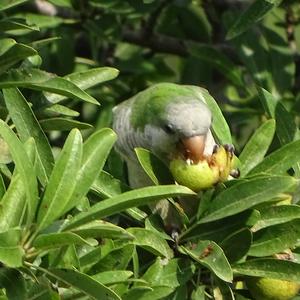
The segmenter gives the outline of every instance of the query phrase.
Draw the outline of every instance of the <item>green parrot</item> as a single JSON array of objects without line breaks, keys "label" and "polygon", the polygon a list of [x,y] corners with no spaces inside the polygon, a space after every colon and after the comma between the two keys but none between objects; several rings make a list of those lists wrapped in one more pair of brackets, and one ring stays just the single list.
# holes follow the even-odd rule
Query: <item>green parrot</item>
[{"label": "green parrot", "polygon": [[[116,106],[113,110],[113,128],[117,134],[118,138],[115,147],[127,164],[129,184],[132,188],[137,188],[153,184],[143,170],[138,161],[134,149],[138,146],[149,150],[157,156],[168,165],[169,161],[176,156],[181,155],[189,162],[196,163],[206,155],[212,154],[216,143],[210,129],[212,122],[212,114],[205,102],[203,94],[204,89],[196,86],[182,85],[171,83],[160,83],[152,86]],[[165,200],[156,206],[162,218],[169,218],[170,210]]]}]

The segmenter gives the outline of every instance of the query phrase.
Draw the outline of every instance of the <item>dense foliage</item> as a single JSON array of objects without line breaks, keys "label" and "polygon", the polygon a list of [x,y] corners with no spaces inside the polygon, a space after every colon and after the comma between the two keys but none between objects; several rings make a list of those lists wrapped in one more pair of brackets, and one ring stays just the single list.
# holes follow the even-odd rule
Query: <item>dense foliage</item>
[{"label": "dense foliage", "polygon": [[[0,0],[0,7],[0,246],[0,299],[138,299],[142,300],[169,299],[253,299],[243,281],[250,277],[263,277],[300,282],[300,207],[296,204],[299,200],[300,158],[299,121],[300,93],[300,7],[298,1],[262,0],[248,1],[220,0],[125,0]],[[117,136],[110,128],[113,106],[154,83],[163,81],[199,85],[207,88],[216,100],[223,114],[215,106],[214,130],[221,144],[234,143],[239,161],[241,177],[196,194],[185,187],[174,184],[167,169],[141,148],[137,152],[141,163],[156,185],[134,190],[129,189],[123,162],[113,149]],[[148,204],[164,198],[176,200],[180,196],[187,196],[197,207],[193,215],[187,215],[179,208],[178,213],[186,225],[175,240],[165,233],[161,220],[148,209]]]}]

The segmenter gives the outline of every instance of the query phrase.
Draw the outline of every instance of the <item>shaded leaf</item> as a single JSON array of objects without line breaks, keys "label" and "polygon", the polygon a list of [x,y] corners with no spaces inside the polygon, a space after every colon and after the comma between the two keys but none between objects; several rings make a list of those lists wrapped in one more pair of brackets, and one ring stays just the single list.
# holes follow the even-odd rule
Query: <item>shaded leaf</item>
[{"label": "shaded leaf", "polygon": [[1,0],[0,7],[0,11],[3,10],[5,10],[12,7],[16,6],[25,2],[30,1],[28,0]]},{"label": "shaded leaf", "polygon": [[174,182],[173,177],[170,171],[162,161],[148,150],[141,148],[135,148],[135,152],[137,156],[138,160],[142,167],[153,183],[157,185],[160,184],[169,184]]},{"label": "shaded leaf", "polygon": [[10,49],[0,56],[0,74],[4,73],[4,72],[12,66],[24,59],[30,56],[35,55],[37,54],[36,50],[26,45],[17,43],[11,47],[9,48]]},{"label": "shaded leaf", "polygon": [[226,38],[227,40],[232,39],[236,37],[241,34],[247,30],[257,22],[261,20],[270,10],[277,6],[281,3],[281,0],[256,0],[247,8],[231,27],[228,31]]},{"label": "shaded leaf", "polygon": [[3,268],[3,266],[0,270],[0,286],[1,288],[5,288],[6,294],[9,300],[15,300],[26,299],[27,294],[25,281],[24,278],[21,273],[17,269]]}]

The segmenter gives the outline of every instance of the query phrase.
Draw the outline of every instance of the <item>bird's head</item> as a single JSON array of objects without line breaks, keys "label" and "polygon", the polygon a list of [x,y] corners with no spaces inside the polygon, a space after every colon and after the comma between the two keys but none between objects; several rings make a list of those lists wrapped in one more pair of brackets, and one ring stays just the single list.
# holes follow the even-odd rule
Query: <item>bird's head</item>
[{"label": "bird's head", "polygon": [[177,156],[180,156],[195,162],[203,159],[207,141],[208,134],[210,134],[210,130],[212,119],[210,110],[200,97],[201,95],[188,86],[184,86],[173,84],[163,84],[154,86],[146,98],[141,98],[133,108],[134,112],[133,124],[139,130],[143,131],[149,145],[150,150],[165,160],[169,160]]}]

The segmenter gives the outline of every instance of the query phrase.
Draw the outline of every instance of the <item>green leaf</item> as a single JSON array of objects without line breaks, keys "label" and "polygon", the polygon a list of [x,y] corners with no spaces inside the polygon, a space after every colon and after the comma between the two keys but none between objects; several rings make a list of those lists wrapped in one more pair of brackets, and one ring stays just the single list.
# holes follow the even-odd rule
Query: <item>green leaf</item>
[{"label": "green leaf", "polygon": [[77,183],[77,175],[81,166],[82,156],[82,138],[80,132],[75,128],[69,135],[54,167],[44,194],[38,213],[37,218],[38,230],[41,230],[45,228],[61,215],[73,194]]},{"label": "green leaf", "polygon": [[122,300],[130,300],[134,299],[145,300],[158,300],[163,299],[169,295],[173,292],[173,289],[169,287],[161,286],[156,286],[152,288],[146,287],[135,287],[131,288],[128,292],[123,295],[122,296]]},{"label": "green leaf", "polygon": [[[84,260],[80,260],[81,264],[82,262],[90,264],[94,264],[90,271],[93,274],[98,273],[103,271],[122,270],[126,269],[133,256],[136,247],[132,244],[125,244],[120,247],[116,248],[107,241],[106,249],[105,245],[98,249],[90,252],[85,258]],[[95,264],[95,255],[99,256],[96,260],[97,264]],[[97,251],[102,248],[102,251]]]},{"label": "green leaf", "polygon": [[62,115],[70,117],[77,117],[81,114],[75,110],[72,109],[66,106],[59,104],[55,104],[48,107],[44,109],[46,110],[43,110],[51,115]]},{"label": "green leaf", "polygon": [[187,248],[182,246],[178,249],[183,253],[189,256],[196,261],[209,269],[218,277],[223,280],[227,282],[232,282],[233,274],[229,263],[222,249],[215,243],[213,241],[204,240],[196,243],[198,244],[193,244],[191,248]]},{"label": "green leaf", "polygon": [[239,274],[251,276],[266,277],[283,280],[293,281],[300,282],[300,264],[291,261],[283,260],[268,258],[262,258],[260,259],[255,259],[249,260],[243,263],[237,264],[233,266],[233,271]]},{"label": "green leaf", "polygon": [[[259,218],[259,213],[255,210],[247,210],[238,214],[215,221],[206,223],[197,223],[193,225],[181,234],[179,238],[180,241],[200,240],[208,239],[220,243],[229,236],[235,233],[241,229],[253,225],[253,223],[256,223]],[[201,222],[201,219],[198,221]]]},{"label": "green leaf", "polygon": [[129,278],[133,275],[133,272],[129,271],[117,270],[113,270],[115,271],[107,271],[103,272],[93,275],[92,276],[93,279],[105,285],[110,285],[123,282],[127,282]]},{"label": "green leaf", "polygon": [[76,233],[78,235],[83,238],[99,238],[120,239],[128,239],[132,240],[134,238],[131,234],[121,227],[115,225],[106,221],[96,220],[94,221],[78,227],[72,230],[72,232]]},{"label": "green leaf", "polygon": [[89,244],[88,242],[78,235],[74,233],[70,232],[64,232],[60,233],[40,234],[33,242],[32,244],[35,248],[40,249],[44,249],[59,248],[63,246],[74,244],[79,245]]},{"label": "green leaf", "polygon": [[28,25],[24,19],[20,18],[5,18],[7,19],[0,20],[0,31],[3,32],[17,30],[23,29],[24,30],[37,31],[39,30],[37,26],[33,25]]},{"label": "green leaf", "polygon": [[[77,85],[77,86],[83,90],[85,90],[96,85],[113,79],[118,76],[119,72],[117,69],[109,67],[102,67],[100,68],[95,68],[84,71],[73,73],[66,76],[63,78],[72,82]],[[61,101],[65,99],[66,97],[58,95],[53,95],[55,94],[47,95],[48,94],[45,95],[49,102],[56,103]]]},{"label": "green leaf", "polygon": [[238,183],[218,194],[213,200],[207,212],[202,219],[199,220],[199,223],[203,223],[213,221],[241,212],[258,204],[274,200],[281,194],[289,190],[296,185],[296,181],[293,177],[287,176],[269,176],[265,177],[255,178]]},{"label": "green leaf", "polygon": [[103,198],[110,198],[110,197],[118,195],[122,193],[130,190],[130,187],[125,184],[120,180],[115,178],[110,174],[104,171],[102,171],[98,177],[93,183],[91,187],[92,191],[94,192]]},{"label": "green leaf", "polygon": [[152,286],[156,286],[160,285],[175,288],[186,284],[192,277],[195,271],[195,267],[190,260],[182,259],[184,258],[178,258],[172,259],[167,262],[163,258],[158,257],[154,263],[147,270],[141,279],[145,280],[147,282]]},{"label": "green leaf", "polygon": [[92,97],[83,91],[73,83],[65,79],[50,73],[36,69],[12,69],[0,76],[0,88],[21,87],[50,92],[52,93],[59,94],[75,99],[99,105],[99,103]]},{"label": "green leaf", "polygon": [[264,160],[255,167],[249,172],[249,175],[260,174],[258,173],[277,174],[284,174],[294,165],[299,163],[300,159],[300,140],[295,141],[283,146],[277,150],[273,152],[264,158]]},{"label": "green leaf", "polygon": [[263,18],[267,13],[280,4],[282,0],[257,0],[251,4],[241,15],[230,28],[227,33],[226,38],[227,40],[232,39],[238,36],[247,30],[252,26]]},{"label": "green leaf", "polygon": [[258,221],[251,229],[252,232],[255,232],[261,229],[271,226],[283,223],[290,221],[294,219],[300,219],[300,207],[297,205],[277,205],[279,206],[274,206],[266,207],[260,210],[261,217]]},{"label": "green leaf", "polygon": [[217,103],[213,97],[209,94],[207,90],[201,88],[202,92],[202,96],[204,99],[209,108],[212,113],[213,118],[212,127],[213,132],[220,144],[232,144],[232,140],[230,130],[228,125]]},{"label": "green leaf", "polygon": [[94,127],[90,124],[83,122],[75,120],[64,118],[59,117],[55,117],[55,118],[40,120],[40,124],[44,131],[69,131],[75,128],[80,129],[90,129]]},{"label": "green leaf", "polygon": [[188,49],[191,54],[212,65],[217,71],[221,73],[229,80],[234,84],[241,87],[244,87],[244,82],[242,78],[242,74],[235,64],[225,55],[221,52],[215,49],[214,47],[206,45],[199,45],[192,43],[188,43]]},{"label": "green leaf", "polygon": [[21,178],[22,182],[24,185],[26,194],[27,212],[27,224],[31,223],[35,215],[38,202],[37,182],[35,172],[23,145],[12,130],[10,128],[4,121],[0,120],[0,134],[9,146],[10,151]]},{"label": "green leaf", "polygon": [[0,74],[4,73],[4,72],[12,66],[24,59],[30,56],[35,55],[37,54],[36,50],[26,45],[18,43],[9,48],[10,49],[0,56]]},{"label": "green leaf", "polygon": [[293,117],[286,109],[281,102],[280,102],[270,93],[266,90],[262,88],[258,88],[259,98],[263,106],[269,117],[276,119],[276,133],[281,144],[284,145],[294,140],[298,130]]},{"label": "green leaf", "polygon": [[13,177],[7,190],[0,202],[0,225],[1,231],[5,231],[10,228],[18,226],[22,224],[25,214],[26,206],[26,202],[25,189],[24,184],[21,179],[20,174],[15,174]]},{"label": "green leaf", "polygon": [[299,239],[300,231],[300,219],[289,222],[268,227],[264,229],[260,230],[254,234],[253,238],[253,242],[248,255],[261,257],[264,256],[269,256],[274,254],[279,253],[287,249],[292,248],[296,245]]},{"label": "green leaf", "polygon": [[162,161],[148,150],[141,148],[135,148],[135,152],[137,156],[138,160],[142,167],[153,183],[157,185],[160,184],[169,184],[174,182],[173,177],[170,172],[170,171]]},{"label": "green leaf", "polygon": [[12,228],[7,231],[4,232],[0,232],[0,262],[4,264],[8,267],[21,267],[23,264],[24,251],[21,245],[21,237],[22,231],[18,228]]},{"label": "green leaf", "polygon": [[64,269],[48,269],[47,274],[61,282],[67,285],[80,291],[85,295],[90,297],[94,299],[105,300],[110,300],[114,299],[121,300],[121,298],[112,290],[95,280],[91,277],[85,274],[81,273],[77,271]]},{"label": "green leaf", "polygon": [[238,231],[234,233],[229,236],[224,240],[222,242],[220,245],[222,248],[227,258],[230,263],[235,262],[241,259],[246,255],[250,248],[252,241],[252,235],[251,231],[247,228],[243,228]]},{"label": "green leaf", "polygon": [[54,160],[51,148],[47,138],[40,126],[38,121],[35,116],[30,106],[18,89],[12,88],[10,89],[4,89],[3,92],[5,103],[11,117],[17,129],[20,138],[22,142],[27,141],[30,137],[34,138],[36,146],[40,164],[38,164],[38,174],[40,178],[44,178],[48,179],[52,171]]},{"label": "green leaf", "polygon": [[68,203],[67,202],[62,212],[66,212],[78,204],[81,199],[86,195],[90,188],[92,184],[99,175],[103,168],[106,160],[117,138],[115,133],[109,128],[105,128],[95,132],[87,139],[83,145],[83,154],[80,168],[76,177],[76,181],[77,183]]},{"label": "green leaf", "polygon": [[9,300],[14,300],[27,299],[27,295],[26,286],[24,278],[21,273],[17,269],[3,268],[3,266],[0,270],[0,288],[5,288],[6,294]]},{"label": "green leaf", "polygon": [[173,253],[166,241],[157,234],[156,234],[152,231],[142,228],[130,228],[126,230],[136,238],[133,241],[134,244],[143,248],[157,256],[162,256],[167,258],[171,258],[173,255]]},{"label": "green leaf", "polygon": [[239,157],[240,162],[240,166],[239,168],[242,175],[245,175],[259,163],[262,161],[273,139],[275,131],[275,120],[271,119],[262,124],[255,132],[245,146]]},{"label": "green leaf", "polygon": [[65,226],[64,230],[76,227],[80,225],[91,221],[97,218],[102,218],[114,214],[118,213],[126,209],[137,206],[145,205],[151,202],[159,200],[170,197],[189,195],[193,195],[196,194],[186,187],[173,185],[167,185],[165,186],[155,186],[147,187],[130,191],[124,193],[102,201],[96,204],[90,208],[87,212],[83,212],[77,215]]},{"label": "green leaf", "polygon": [[28,1],[30,0],[1,0],[0,7],[0,11],[5,10],[18,5]]}]

